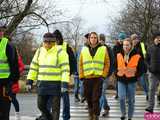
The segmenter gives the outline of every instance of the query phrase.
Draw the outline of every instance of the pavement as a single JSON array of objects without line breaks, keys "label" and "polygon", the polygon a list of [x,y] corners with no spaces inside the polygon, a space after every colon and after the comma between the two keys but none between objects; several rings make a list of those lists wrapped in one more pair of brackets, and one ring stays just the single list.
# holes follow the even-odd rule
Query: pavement
[{"label": "pavement", "polygon": [[[20,108],[21,120],[35,120],[36,117],[40,115],[40,112],[37,107],[37,103],[36,102],[37,98],[36,94],[30,94],[26,93],[24,94],[18,94],[18,96],[17,97],[20,103]],[[71,112],[71,120],[88,120],[88,111],[85,109],[87,105],[86,103],[77,103],[74,101],[74,97],[73,94],[70,94]],[[114,99],[113,94],[107,94],[108,100],[108,102],[111,108],[109,115],[106,117],[104,117],[100,116],[100,120],[120,120],[121,113],[120,112],[119,101]],[[133,120],[144,120],[144,116],[146,105],[147,107],[147,102],[145,96],[141,94],[137,94],[136,96],[135,105],[135,111]],[[14,118],[15,112],[12,104],[10,115],[11,120],[15,120],[15,116]],[[160,105],[156,102],[155,108],[155,112],[160,112]],[[158,119],[155,120],[160,120],[160,115]],[[62,120],[62,117],[59,119]],[[60,116],[62,116],[61,114]],[[62,109],[61,110],[62,112]]]}]

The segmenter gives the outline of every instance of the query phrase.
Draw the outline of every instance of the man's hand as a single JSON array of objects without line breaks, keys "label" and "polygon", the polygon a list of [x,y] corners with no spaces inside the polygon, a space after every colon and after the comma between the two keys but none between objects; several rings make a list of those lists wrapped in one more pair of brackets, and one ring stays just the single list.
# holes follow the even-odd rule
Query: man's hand
[{"label": "man's hand", "polygon": [[26,86],[26,90],[27,92],[31,92],[32,88],[32,85],[28,84]]},{"label": "man's hand", "polygon": [[67,82],[62,82],[61,87],[61,92],[64,93],[64,92],[68,92],[68,87],[69,89],[68,84]]}]

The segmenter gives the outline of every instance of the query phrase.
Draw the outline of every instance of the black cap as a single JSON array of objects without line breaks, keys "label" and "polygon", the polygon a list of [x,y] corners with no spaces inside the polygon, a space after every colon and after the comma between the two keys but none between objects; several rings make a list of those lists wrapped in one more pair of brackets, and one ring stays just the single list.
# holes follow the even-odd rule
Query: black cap
[{"label": "black cap", "polygon": [[44,34],[43,37],[43,41],[55,41],[55,37],[52,33],[48,32]]},{"label": "black cap", "polygon": [[89,33],[88,33],[83,36],[87,39],[88,39],[89,35]]},{"label": "black cap", "polygon": [[100,34],[99,36],[100,40],[101,40],[105,42],[105,35],[104,34]]}]

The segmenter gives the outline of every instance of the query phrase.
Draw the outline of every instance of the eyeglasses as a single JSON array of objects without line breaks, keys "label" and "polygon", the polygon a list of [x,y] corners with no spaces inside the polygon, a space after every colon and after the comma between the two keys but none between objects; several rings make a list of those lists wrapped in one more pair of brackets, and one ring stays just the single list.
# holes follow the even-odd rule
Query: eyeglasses
[{"label": "eyeglasses", "polygon": [[44,41],[44,43],[50,44],[56,42],[54,41]]},{"label": "eyeglasses", "polygon": [[129,44],[123,44],[124,47],[129,47],[131,45]]}]

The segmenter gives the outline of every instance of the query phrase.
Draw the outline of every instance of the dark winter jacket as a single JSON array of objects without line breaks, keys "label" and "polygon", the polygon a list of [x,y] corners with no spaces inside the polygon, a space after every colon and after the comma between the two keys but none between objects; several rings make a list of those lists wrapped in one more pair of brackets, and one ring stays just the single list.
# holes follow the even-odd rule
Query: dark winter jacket
[{"label": "dark winter jacket", "polygon": [[156,45],[155,44],[153,45],[148,49],[146,57],[147,66],[150,72],[158,76],[160,76],[160,44]]},{"label": "dark winter jacket", "polygon": [[69,58],[70,74],[75,74],[77,71],[77,61],[73,51],[71,47],[67,44],[67,51]]},{"label": "dark winter jacket", "polygon": [[103,45],[106,46],[108,53],[110,61],[110,67],[108,75],[108,78],[114,71],[114,61],[115,61],[113,53],[112,48],[105,44]]},{"label": "dark winter jacket", "polygon": [[117,53],[121,52],[123,48],[123,45],[119,43],[114,46],[113,47],[113,52],[115,58],[117,54]]},{"label": "dark winter jacket", "polygon": [[[145,59],[142,51],[142,50],[140,42],[141,43],[140,41],[134,48],[141,56],[144,61]],[[144,65],[146,71],[145,72],[146,74],[147,70],[147,66],[145,61],[144,62],[145,64],[144,63],[145,67]],[[146,51],[147,51],[147,47],[145,46]]]}]

